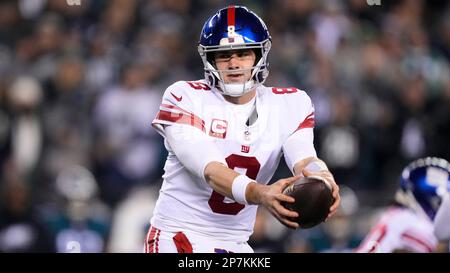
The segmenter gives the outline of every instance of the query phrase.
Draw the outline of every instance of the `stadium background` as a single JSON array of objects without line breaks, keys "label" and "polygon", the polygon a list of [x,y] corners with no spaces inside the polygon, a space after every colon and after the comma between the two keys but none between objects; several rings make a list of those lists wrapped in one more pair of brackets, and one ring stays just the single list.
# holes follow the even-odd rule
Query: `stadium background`
[{"label": "stadium background", "polygon": [[[150,126],[165,87],[178,80],[195,80],[203,77],[202,66],[196,47],[202,24],[213,12],[233,2],[196,0],[80,0],[81,5],[70,5],[64,0],[1,0],[0,8],[0,252],[141,252],[143,240],[158,192],[166,153],[161,138]],[[401,168],[411,160],[427,155],[450,157],[450,81],[449,77],[450,43],[450,6],[447,1],[400,0],[380,1],[353,0],[346,1],[274,0],[270,1],[239,1],[261,16],[267,24],[273,39],[272,49],[269,55],[270,75],[266,84],[270,86],[294,86],[307,91],[316,106],[315,144],[319,155],[328,163],[342,189],[342,207],[338,215],[328,222],[310,230],[288,231],[263,210],[259,211],[254,234],[250,241],[256,252],[297,252],[350,251],[368,231],[379,211],[389,204],[397,186]],[[272,181],[290,175],[283,162]]]}]

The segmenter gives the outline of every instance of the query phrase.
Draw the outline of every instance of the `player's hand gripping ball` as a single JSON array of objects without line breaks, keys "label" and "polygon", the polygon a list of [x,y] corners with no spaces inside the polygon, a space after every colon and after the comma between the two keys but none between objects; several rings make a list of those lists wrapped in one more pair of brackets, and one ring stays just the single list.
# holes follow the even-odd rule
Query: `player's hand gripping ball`
[{"label": "player's hand gripping ball", "polygon": [[332,195],[332,189],[330,184],[323,178],[314,176],[307,177],[301,177],[288,187],[285,189],[283,193],[294,198],[296,202],[290,203],[283,202],[283,206],[290,210],[295,211],[299,214],[299,217],[291,219],[300,225],[300,228],[311,228],[324,221],[327,217],[331,206],[334,202],[334,198]]}]

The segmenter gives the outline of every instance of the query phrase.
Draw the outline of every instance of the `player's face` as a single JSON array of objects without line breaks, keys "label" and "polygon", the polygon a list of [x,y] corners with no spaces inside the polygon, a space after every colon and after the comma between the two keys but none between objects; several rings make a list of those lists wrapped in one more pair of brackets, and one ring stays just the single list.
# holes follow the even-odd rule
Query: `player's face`
[{"label": "player's face", "polygon": [[231,71],[222,73],[222,76],[225,83],[243,83],[251,79],[252,70],[248,68],[252,68],[255,62],[256,56],[253,50],[249,49],[243,49],[241,50],[235,50],[216,52],[214,56],[217,69],[220,70],[236,70],[235,72]]}]

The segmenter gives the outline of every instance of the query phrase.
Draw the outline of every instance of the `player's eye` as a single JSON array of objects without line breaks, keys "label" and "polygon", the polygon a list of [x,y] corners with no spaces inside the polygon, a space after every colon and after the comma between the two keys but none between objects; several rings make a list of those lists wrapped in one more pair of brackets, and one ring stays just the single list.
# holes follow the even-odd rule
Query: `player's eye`
[{"label": "player's eye", "polygon": [[224,62],[229,60],[230,58],[231,60],[232,55],[227,53],[217,53],[215,57],[216,61],[220,62]]},{"label": "player's eye", "polygon": [[253,53],[249,50],[245,51],[239,52],[238,51],[237,56],[240,58],[250,57],[252,54],[250,53]]},{"label": "player's eye", "polygon": [[250,50],[242,50],[244,51],[226,52],[216,53],[215,58],[216,62],[227,62],[231,60],[232,58],[236,58],[241,61],[246,60],[252,57],[252,51]]}]

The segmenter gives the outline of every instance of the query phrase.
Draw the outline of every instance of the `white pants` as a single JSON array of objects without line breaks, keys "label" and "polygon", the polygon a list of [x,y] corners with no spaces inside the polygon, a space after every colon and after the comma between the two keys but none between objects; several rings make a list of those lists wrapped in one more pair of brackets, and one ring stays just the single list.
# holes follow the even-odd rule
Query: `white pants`
[{"label": "white pants", "polygon": [[145,240],[144,249],[144,253],[254,253],[253,249],[249,246],[247,242],[236,242],[220,240],[209,237],[198,235],[188,231],[178,232],[169,232],[163,231],[151,226],[148,232]]}]

